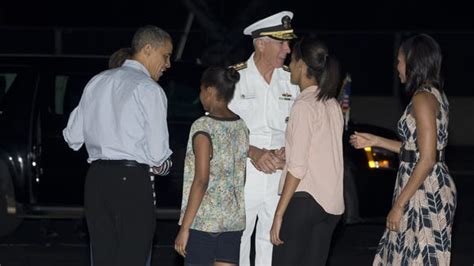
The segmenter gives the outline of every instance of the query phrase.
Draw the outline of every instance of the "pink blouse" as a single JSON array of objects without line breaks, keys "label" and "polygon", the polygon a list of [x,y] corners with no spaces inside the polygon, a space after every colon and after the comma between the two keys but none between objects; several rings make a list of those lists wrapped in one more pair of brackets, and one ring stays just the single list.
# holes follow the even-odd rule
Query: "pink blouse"
[{"label": "pink blouse", "polygon": [[286,132],[286,164],[280,180],[279,193],[281,194],[288,170],[294,176],[301,180],[296,190],[307,192],[330,214],[339,215],[344,212],[343,187],[343,150],[342,146],[343,118],[340,106],[336,99],[321,101],[317,100],[316,96],[319,90],[317,86],[311,86],[302,91],[293,104]]}]

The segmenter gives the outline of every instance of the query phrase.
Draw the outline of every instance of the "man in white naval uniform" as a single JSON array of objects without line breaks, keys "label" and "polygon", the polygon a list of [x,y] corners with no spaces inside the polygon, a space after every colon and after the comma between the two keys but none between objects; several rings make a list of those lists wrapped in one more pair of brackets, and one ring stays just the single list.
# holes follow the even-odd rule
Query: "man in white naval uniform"
[{"label": "man in white naval uniform", "polygon": [[278,186],[282,168],[284,164],[284,157],[282,153],[285,142],[284,138],[287,123],[293,101],[299,93],[299,88],[290,83],[290,74],[288,69],[284,64],[285,59],[290,52],[289,41],[296,37],[290,23],[294,13],[287,11],[283,11],[254,23],[244,30],[244,34],[253,36],[254,52],[247,61],[233,66],[238,70],[241,77],[236,87],[233,99],[228,107],[245,121],[250,131],[250,146],[245,189],[246,227],[241,240],[240,259],[240,265],[250,265],[250,256],[251,238],[257,218],[255,245],[255,265],[271,265],[273,245],[270,241],[270,231],[275,210],[279,199],[278,192]]}]

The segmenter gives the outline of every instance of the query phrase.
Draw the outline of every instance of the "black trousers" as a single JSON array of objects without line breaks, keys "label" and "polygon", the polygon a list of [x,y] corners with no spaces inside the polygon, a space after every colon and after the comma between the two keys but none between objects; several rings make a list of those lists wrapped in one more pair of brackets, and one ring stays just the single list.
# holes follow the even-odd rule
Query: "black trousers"
[{"label": "black trousers", "polygon": [[274,246],[272,260],[272,265],[313,266],[322,266],[326,264],[333,232],[341,216],[342,215],[333,215],[326,213],[322,207],[315,201],[311,195],[305,192],[296,192],[290,202],[284,215],[280,232],[280,239],[285,243],[279,246]]},{"label": "black trousers", "polygon": [[93,266],[130,266],[145,265],[152,244],[156,222],[152,186],[148,166],[128,161],[94,161],[91,166],[86,177],[85,192],[85,214],[90,235]]}]

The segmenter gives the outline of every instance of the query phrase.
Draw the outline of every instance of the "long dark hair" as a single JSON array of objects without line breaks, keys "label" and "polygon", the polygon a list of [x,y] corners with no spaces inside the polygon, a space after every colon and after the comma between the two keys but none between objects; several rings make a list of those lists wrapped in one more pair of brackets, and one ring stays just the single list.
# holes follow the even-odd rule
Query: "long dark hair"
[{"label": "long dark hair", "polygon": [[218,99],[224,100],[225,102],[229,102],[232,100],[235,89],[235,84],[240,80],[240,75],[236,69],[229,67],[215,66],[211,66],[206,69],[203,73],[201,79],[201,83],[205,88],[210,86],[215,87],[218,93]]},{"label": "long dark hair", "polygon": [[338,60],[333,55],[329,54],[327,46],[322,42],[316,39],[310,38],[303,38],[295,43],[293,50],[293,55],[295,60],[302,60],[308,66],[307,77],[310,78],[315,78],[320,89],[317,99],[323,101],[337,97],[340,87],[340,72]]},{"label": "long dark hair", "polygon": [[405,57],[406,67],[406,79],[405,90],[411,95],[418,89],[425,87],[434,87],[441,91],[443,90],[443,81],[441,73],[442,57],[441,49],[438,43],[430,36],[426,34],[421,34],[410,37],[401,44],[400,50]]}]

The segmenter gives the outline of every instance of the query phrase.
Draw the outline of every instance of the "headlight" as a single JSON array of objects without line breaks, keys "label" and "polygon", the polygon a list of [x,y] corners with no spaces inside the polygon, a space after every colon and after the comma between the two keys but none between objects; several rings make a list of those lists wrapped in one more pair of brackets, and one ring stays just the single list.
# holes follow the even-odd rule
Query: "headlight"
[{"label": "headlight", "polygon": [[373,168],[392,169],[396,168],[396,157],[395,153],[389,151],[381,148],[373,147],[366,147],[364,149],[368,162],[368,164],[369,168]]}]

